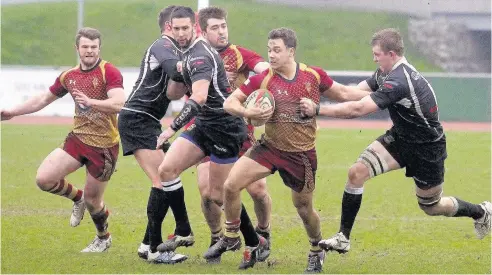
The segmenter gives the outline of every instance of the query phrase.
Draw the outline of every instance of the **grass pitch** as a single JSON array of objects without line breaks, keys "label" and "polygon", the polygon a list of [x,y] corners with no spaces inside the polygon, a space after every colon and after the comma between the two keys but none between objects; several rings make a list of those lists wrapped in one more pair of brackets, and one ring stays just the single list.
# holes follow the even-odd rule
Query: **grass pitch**
[{"label": "grass pitch", "polygon": [[[36,126],[2,125],[1,184],[2,199],[1,204],[1,273],[240,273],[237,269],[242,254],[238,252],[225,254],[221,265],[207,265],[201,256],[209,245],[209,232],[200,209],[195,168],[182,174],[189,216],[197,241],[192,248],[179,248],[178,252],[191,256],[186,262],[172,266],[147,264],[135,254],[142,237],[146,223],[146,207],[150,184],[133,157],[120,157],[117,169],[106,191],[105,200],[111,211],[110,230],[113,235],[113,245],[107,253],[86,255],[79,252],[95,237],[95,230],[88,213],[78,228],[70,228],[71,201],[39,191],[34,182],[37,167],[48,153],[63,142],[70,126]],[[371,180],[366,186],[362,206],[352,234],[352,250],[344,256],[329,252],[324,265],[324,273],[430,273],[453,274],[460,273],[491,274],[490,236],[480,241],[475,239],[472,220],[465,218],[428,217],[417,207],[412,180],[404,177],[404,172],[400,170]],[[340,216],[340,205],[348,168],[362,149],[384,131],[366,130],[320,130],[317,145],[319,163],[315,199],[315,205],[321,215],[323,237],[328,237],[337,232]],[[445,194],[478,203],[490,199],[491,190],[490,133],[448,132],[448,154]],[[267,263],[259,263],[245,273],[302,273],[306,267],[309,244],[302,225],[291,202],[289,189],[282,184],[277,174],[268,178],[268,186],[273,202],[272,226],[273,240],[272,253]],[[81,169],[67,179],[82,188],[85,171]],[[163,236],[174,229],[173,218],[168,213],[163,228]],[[243,200],[254,217],[251,200],[244,193]]]}]

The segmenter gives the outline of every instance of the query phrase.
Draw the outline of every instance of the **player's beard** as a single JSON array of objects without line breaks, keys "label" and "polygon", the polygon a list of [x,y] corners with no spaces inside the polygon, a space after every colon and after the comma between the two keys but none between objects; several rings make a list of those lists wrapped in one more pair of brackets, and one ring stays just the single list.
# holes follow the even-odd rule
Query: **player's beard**
[{"label": "player's beard", "polygon": [[99,55],[98,55],[95,54],[90,57],[80,56],[80,61],[83,66],[89,69],[95,66],[95,65],[99,59]]},{"label": "player's beard", "polygon": [[193,40],[194,36],[192,36],[192,38],[184,40],[185,41],[184,45],[182,44],[180,44],[180,47],[183,49],[187,49],[191,44],[194,39]]}]

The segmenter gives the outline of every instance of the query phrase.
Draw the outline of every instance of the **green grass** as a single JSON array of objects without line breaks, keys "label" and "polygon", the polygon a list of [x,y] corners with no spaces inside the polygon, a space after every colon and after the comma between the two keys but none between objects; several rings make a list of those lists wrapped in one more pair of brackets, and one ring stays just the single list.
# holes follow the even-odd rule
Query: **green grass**
[{"label": "green grass", "polygon": [[[150,186],[146,177],[132,157],[120,157],[117,168],[105,194],[105,200],[111,211],[110,230],[113,235],[113,246],[107,254],[87,255],[78,252],[92,240],[96,231],[88,215],[78,228],[70,228],[69,223],[71,201],[39,191],[34,182],[37,167],[46,155],[61,143],[69,130],[69,126],[36,126],[2,125],[1,240],[1,273],[238,273],[237,266],[242,255],[238,252],[225,254],[221,265],[208,266],[200,256],[208,248],[209,232],[200,209],[194,168],[181,175],[185,186],[188,211],[197,242],[194,247],[177,250],[190,256],[189,261],[172,266],[151,265],[139,259],[135,253],[146,226],[146,207]],[[472,273],[491,274],[490,235],[481,241],[475,239],[472,220],[465,218],[428,217],[417,207],[412,180],[405,178],[401,170],[374,179],[366,186],[362,207],[352,235],[352,250],[346,255],[329,253],[323,269],[327,273],[434,273],[445,274]],[[383,131],[321,130],[318,137],[319,166],[314,204],[321,215],[323,237],[329,237],[337,231],[340,217],[340,205],[347,169],[365,146]],[[490,137],[490,133],[449,132],[448,137],[449,158],[446,163],[446,175],[445,194],[474,202],[490,200]],[[270,265],[260,263],[245,273],[301,273],[305,268],[309,246],[302,224],[290,200],[290,190],[281,183],[277,174],[268,178],[268,187],[273,200],[272,228],[273,232],[273,250],[269,259]],[[71,182],[82,188],[85,171],[81,170],[67,178]],[[173,217],[167,216],[163,228],[163,235],[174,230]],[[245,194],[243,199],[252,214],[252,202]]]},{"label": "green grass", "polygon": [[[261,5],[252,1],[238,0],[229,1],[221,0],[212,0],[211,4],[226,8],[229,13],[230,38],[232,42],[252,49],[266,57],[266,36],[271,29],[284,26],[295,29],[299,38],[298,60],[311,65],[320,66],[327,70],[375,70],[369,43],[373,33],[381,28],[394,27],[399,28],[403,33],[408,50],[407,57],[420,71],[441,71],[438,67],[431,64],[413,49],[407,39],[407,16],[382,13],[351,12],[332,10],[315,10],[274,5]],[[69,2],[2,6],[2,56],[2,64],[65,66],[72,66],[76,59],[73,47],[77,24],[77,3]],[[100,29],[103,35],[103,57],[118,66],[138,67],[142,56],[147,47],[159,34],[156,18],[160,9],[170,4],[176,4],[176,1],[154,0],[128,0],[124,1],[108,0],[103,1],[85,0],[85,25]],[[178,3],[196,8],[196,1],[182,0]]]}]

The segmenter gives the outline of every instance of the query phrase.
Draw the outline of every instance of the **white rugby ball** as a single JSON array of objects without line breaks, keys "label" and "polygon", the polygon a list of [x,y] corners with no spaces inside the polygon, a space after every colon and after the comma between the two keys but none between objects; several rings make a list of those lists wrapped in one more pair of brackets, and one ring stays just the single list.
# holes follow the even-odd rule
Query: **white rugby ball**
[{"label": "white rugby ball", "polygon": [[[273,94],[269,91],[265,89],[259,89],[250,94],[244,103],[244,107],[247,109],[255,107],[258,107],[262,109],[267,109],[271,107],[275,108],[275,102],[273,96]],[[255,126],[261,126],[265,124],[268,120],[270,118],[263,120],[247,119],[247,123],[252,125]]]}]

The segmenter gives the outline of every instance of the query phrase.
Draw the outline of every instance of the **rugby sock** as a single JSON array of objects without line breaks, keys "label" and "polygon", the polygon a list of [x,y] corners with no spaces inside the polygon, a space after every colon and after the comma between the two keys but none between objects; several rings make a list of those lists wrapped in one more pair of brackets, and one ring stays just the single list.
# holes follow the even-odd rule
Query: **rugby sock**
[{"label": "rugby sock", "polygon": [[211,242],[210,246],[213,246],[222,236],[223,235],[222,228],[220,230],[216,232],[212,232],[211,235]]},{"label": "rugby sock", "polygon": [[309,241],[311,246],[310,249],[311,252],[320,252],[321,250],[321,249],[318,244],[319,244],[319,240],[320,242],[322,238],[321,231],[316,238],[312,239],[310,237]]},{"label": "rugby sock", "polygon": [[224,236],[228,238],[239,238],[239,232],[241,220],[237,220],[235,221],[226,221],[225,224],[225,231]]},{"label": "rugby sock", "polygon": [[342,232],[348,240],[350,238],[350,234],[356,217],[360,208],[361,202],[362,200],[363,188],[352,188],[346,187],[343,195],[342,202],[342,207],[341,220],[339,232]]},{"label": "rugby sock", "polygon": [[149,230],[149,239],[150,251],[153,253],[157,251],[157,247],[162,241],[162,237],[161,233],[162,223],[168,210],[166,194],[163,190],[152,186],[147,207],[147,211]]},{"label": "rugby sock", "polygon": [[258,234],[262,236],[266,239],[270,239],[270,234],[271,228],[270,224],[265,228],[263,228],[258,225],[257,226],[255,229],[255,230]]},{"label": "rugby sock", "polygon": [[144,237],[142,241],[143,244],[145,245],[149,245],[149,234],[150,226],[148,222],[147,225]]},{"label": "rugby sock", "polygon": [[175,219],[176,228],[173,235],[185,236],[189,236],[192,232],[188,217],[187,212],[184,196],[184,189],[181,181],[179,177],[177,179],[167,182],[162,182],[163,190],[166,194]]},{"label": "rugby sock", "polygon": [[249,216],[245,208],[244,204],[242,204],[240,220],[240,230],[244,237],[245,243],[245,245],[250,247],[254,247],[258,246],[259,242],[258,236],[253,226]]},{"label": "rugby sock", "polygon": [[82,197],[83,195],[83,191],[78,189],[74,186],[66,181],[65,179],[62,179],[56,183],[51,189],[47,190],[47,192],[68,198],[75,202],[79,201]]},{"label": "rugby sock", "polygon": [[102,209],[99,211],[95,213],[90,213],[93,221],[95,225],[97,233],[97,236],[102,239],[107,239],[110,235],[107,229],[108,229],[108,224],[107,220],[109,216],[109,211],[106,206],[105,204]]},{"label": "rugby sock", "polygon": [[485,213],[483,209],[480,205],[474,204],[455,198],[458,204],[457,213],[453,216],[456,217],[470,217],[474,219],[478,219],[482,217]]}]

